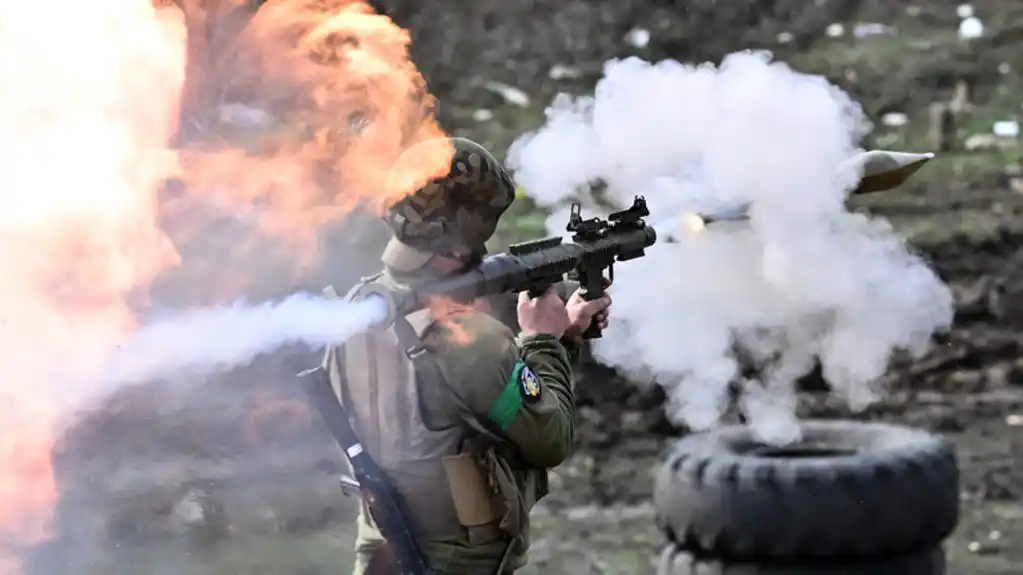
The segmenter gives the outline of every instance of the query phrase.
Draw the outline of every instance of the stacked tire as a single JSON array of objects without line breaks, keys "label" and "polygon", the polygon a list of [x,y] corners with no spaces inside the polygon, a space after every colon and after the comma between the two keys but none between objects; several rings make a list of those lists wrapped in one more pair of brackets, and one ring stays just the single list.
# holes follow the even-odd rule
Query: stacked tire
[{"label": "stacked tire", "polygon": [[799,444],[779,449],[758,442],[746,426],[733,426],[686,437],[675,445],[656,475],[654,496],[658,525],[669,541],[660,558],[657,575],[939,575],[945,573],[944,539],[955,529],[959,514],[959,471],[953,447],[947,440],[921,430],[892,425],[846,421],[807,421]]}]

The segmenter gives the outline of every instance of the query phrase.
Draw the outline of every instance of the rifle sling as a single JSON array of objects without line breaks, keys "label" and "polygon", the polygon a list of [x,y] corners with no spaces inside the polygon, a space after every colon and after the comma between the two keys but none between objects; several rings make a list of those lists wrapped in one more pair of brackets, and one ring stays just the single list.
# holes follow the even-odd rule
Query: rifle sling
[{"label": "rifle sling", "polygon": [[450,383],[444,375],[435,358],[429,351],[408,320],[404,317],[398,317],[393,324],[399,344],[412,364],[416,374],[427,385],[440,385],[444,386],[457,406],[461,418],[469,428],[497,444],[507,444],[508,441],[503,431],[487,417],[479,415],[470,407],[458,391]]},{"label": "rifle sling", "polygon": [[[402,568],[402,575],[429,575],[430,571],[409,527],[409,513],[399,493],[394,492],[385,475],[362,446],[352,426],[347,413],[334,391],[329,377],[322,365],[303,372],[298,375],[304,391],[334,438],[342,448],[360,484],[360,495],[365,505],[374,505],[374,496],[382,498],[375,502],[387,507],[387,502],[392,503],[400,525],[395,525],[390,516],[387,525],[381,525],[383,534],[395,553],[395,558]],[[372,493],[372,487],[380,485],[386,493]]]}]

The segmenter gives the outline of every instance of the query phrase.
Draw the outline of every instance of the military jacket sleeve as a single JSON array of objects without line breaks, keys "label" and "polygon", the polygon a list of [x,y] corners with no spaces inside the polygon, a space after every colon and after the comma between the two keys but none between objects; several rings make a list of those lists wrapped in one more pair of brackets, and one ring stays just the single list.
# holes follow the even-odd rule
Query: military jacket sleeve
[{"label": "military jacket sleeve", "polygon": [[490,420],[518,449],[527,462],[538,467],[554,467],[563,461],[572,446],[575,426],[574,384],[571,367],[565,348],[556,338],[540,335],[516,339],[510,329],[489,314],[478,312],[468,312],[452,316],[439,323],[428,340],[450,385],[477,414]]}]

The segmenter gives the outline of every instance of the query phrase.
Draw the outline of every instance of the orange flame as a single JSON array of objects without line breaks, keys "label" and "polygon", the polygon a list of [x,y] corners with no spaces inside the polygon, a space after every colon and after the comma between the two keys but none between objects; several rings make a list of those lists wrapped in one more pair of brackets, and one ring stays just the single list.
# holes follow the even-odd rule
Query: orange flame
[{"label": "orange flame", "polygon": [[485,299],[477,299],[467,303],[440,296],[429,299],[428,307],[440,326],[446,330],[451,342],[459,346],[467,346],[471,344],[477,339],[477,335],[461,322],[462,312],[471,310],[475,312],[493,314],[492,305]]},{"label": "orange flame", "polygon": [[[423,184],[429,178],[447,171],[453,150],[447,145],[404,170],[417,172],[401,186],[388,185],[388,175],[401,152],[415,143],[444,136],[431,111],[433,104],[422,79],[408,58],[409,34],[362,3],[349,0],[276,0],[265,5],[220,48],[193,42],[191,60],[205,82],[191,85],[184,128],[190,131],[181,147],[181,178],[198,198],[249,212],[264,229],[286,240],[305,241],[322,225],[363,206],[377,213]],[[199,8],[187,2],[185,12],[197,33]]]},{"label": "orange flame", "polygon": [[[319,227],[361,207],[376,212],[450,166],[450,147],[421,158],[397,180],[389,173],[400,152],[417,142],[444,136],[431,113],[433,102],[408,56],[409,34],[359,1],[343,0],[274,0],[252,15],[241,0],[102,0],[55,0],[51,2],[8,2],[0,6],[0,51],[8,55],[0,95],[0,327],[0,575],[20,572],[16,552],[51,536],[52,509],[59,495],[50,457],[67,421],[67,413],[112,390],[70,385],[95,368],[137,325],[133,308],[160,273],[181,263],[177,252],[158,224],[158,217],[197,205],[212,206],[257,220],[262,230],[309,252]],[[172,180],[180,193],[163,206],[158,196]],[[238,281],[237,291],[253,287]]]}]

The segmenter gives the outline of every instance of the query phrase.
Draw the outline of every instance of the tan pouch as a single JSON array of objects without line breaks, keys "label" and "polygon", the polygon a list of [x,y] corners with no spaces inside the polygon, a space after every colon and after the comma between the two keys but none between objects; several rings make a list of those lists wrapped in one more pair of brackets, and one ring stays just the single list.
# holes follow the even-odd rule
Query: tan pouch
[{"label": "tan pouch", "polygon": [[502,516],[495,503],[494,490],[480,466],[478,460],[472,453],[467,452],[457,455],[444,457],[442,462],[447,478],[457,517],[461,525],[467,528],[477,527],[494,523]]}]

